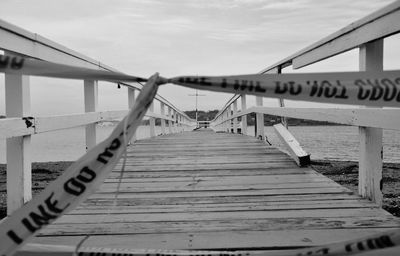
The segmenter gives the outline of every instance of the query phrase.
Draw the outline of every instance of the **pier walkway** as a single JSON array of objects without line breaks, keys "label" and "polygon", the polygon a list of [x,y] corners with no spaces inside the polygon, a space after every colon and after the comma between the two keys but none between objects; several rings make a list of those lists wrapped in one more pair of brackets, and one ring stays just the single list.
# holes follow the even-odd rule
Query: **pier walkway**
[{"label": "pier walkway", "polygon": [[217,133],[211,130],[202,129],[198,131],[164,135],[142,140],[129,147],[126,165],[115,206],[114,201],[122,165],[122,160],[104,183],[98,192],[94,194],[74,211],[62,217],[53,224],[44,229],[32,242],[61,245],[76,245],[87,235],[91,236],[83,243],[85,247],[176,249],[284,249],[323,244],[357,238],[392,229],[399,226],[400,221],[373,203],[354,194],[350,191],[308,167],[299,168],[288,155],[252,137],[237,134]]}]

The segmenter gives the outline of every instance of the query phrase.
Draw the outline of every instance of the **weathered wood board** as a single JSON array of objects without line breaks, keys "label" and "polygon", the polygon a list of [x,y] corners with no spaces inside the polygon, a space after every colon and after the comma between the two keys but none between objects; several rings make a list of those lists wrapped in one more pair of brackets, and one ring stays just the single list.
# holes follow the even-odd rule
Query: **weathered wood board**
[{"label": "weathered wood board", "polygon": [[372,203],[355,195],[349,190],[339,185],[309,168],[299,168],[291,158],[275,148],[268,146],[263,142],[247,136],[199,130],[200,131],[160,136],[150,139],[139,141],[128,148],[128,157],[121,182],[117,199],[115,199],[122,164],[122,160],[98,191],[75,210],[43,230],[33,242],[56,244],[75,245],[87,235],[91,236],[84,242],[83,246],[122,248],[187,249],[264,249],[291,248],[323,244],[351,239],[391,229],[400,226],[400,220],[392,216]]}]

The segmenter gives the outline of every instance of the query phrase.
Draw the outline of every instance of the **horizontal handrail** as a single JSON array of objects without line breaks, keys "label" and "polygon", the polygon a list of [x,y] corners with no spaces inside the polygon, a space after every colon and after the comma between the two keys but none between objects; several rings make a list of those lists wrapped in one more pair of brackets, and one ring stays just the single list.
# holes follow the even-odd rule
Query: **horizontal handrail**
[{"label": "horizontal handrail", "polygon": [[252,107],[232,115],[222,121],[212,123],[212,126],[217,126],[227,121],[246,115],[253,113],[267,114],[270,115],[304,119],[319,121],[325,121],[340,124],[356,126],[374,127],[379,128],[396,130],[400,130],[400,119],[398,118],[400,114],[400,109],[365,108],[351,108],[347,109],[329,108],[301,108],[279,107]]},{"label": "horizontal handrail", "polygon": [[[98,69],[117,72],[122,72],[118,70],[77,52],[57,43],[35,33],[33,33],[0,19],[0,49],[42,60],[68,65],[85,67],[87,68]],[[180,114],[189,119],[188,116],[163,97],[157,94],[154,98],[170,107]],[[120,82],[121,85],[136,89],[140,91],[142,86],[140,85],[130,83]]]},{"label": "horizontal handrail", "polygon": [[300,68],[336,55],[355,48],[365,43],[389,36],[394,34],[400,32],[400,1],[397,1],[351,24],[328,36],[317,42],[262,70],[260,73],[265,73],[272,69],[278,68],[284,68],[291,65],[296,69]]},{"label": "horizontal handrail", "polygon": [[236,94],[232,96],[227,102],[221,110],[219,111],[211,122],[215,121],[230,105],[240,97],[240,94]]},{"label": "horizontal handrail", "polygon": [[[47,132],[71,128],[99,122],[116,120],[117,119],[122,118],[129,112],[126,110],[122,110],[120,111],[111,111],[93,112],[74,114],[56,116],[38,117],[10,118],[6,118],[0,119],[0,139],[30,135]],[[176,120],[168,116],[148,111],[145,116],[151,118],[162,119],[168,121],[176,121]],[[191,125],[178,120],[176,123],[189,126]]]}]

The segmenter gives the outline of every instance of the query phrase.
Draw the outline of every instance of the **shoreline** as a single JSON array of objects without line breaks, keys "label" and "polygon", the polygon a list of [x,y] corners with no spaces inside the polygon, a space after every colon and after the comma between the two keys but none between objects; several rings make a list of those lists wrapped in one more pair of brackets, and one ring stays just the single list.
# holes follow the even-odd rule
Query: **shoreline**
[{"label": "shoreline", "polygon": [[[356,195],[358,192],[358,163],[354,161],[317,160],[312,160],[311,163],[310,168],[324,175],[345,187],[350,188]],[[384,197],[383,202],[383,209],[400,218],[400,163],[383,163],[383,193]],[[33,196],[39,193],[52,181],[56,179],[67,168],[74,162],[72,161],[57,161],[55,162],[36,162],[32,164],[32,192]],[[6,216],[6,164],[0,164],[0,220]]]}]

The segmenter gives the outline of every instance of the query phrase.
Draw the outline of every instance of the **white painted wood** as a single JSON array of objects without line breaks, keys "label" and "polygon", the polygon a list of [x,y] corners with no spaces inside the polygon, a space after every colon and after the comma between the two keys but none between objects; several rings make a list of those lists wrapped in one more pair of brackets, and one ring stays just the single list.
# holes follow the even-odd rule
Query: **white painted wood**
[{"label": "white painted wood", "polygon": [[255,112],[278,116],[283,116],[320,121],[326,121],[340,124],[358,126],[364,126],[373,127],[396,130],[400,130],[400,121],[398,117],[400,114],[400,109],[392,109],[370,108],[366,109],[360,108],[338,109],[332,108],[294,108],[286,107],[282,108],[272,107],[252,107],[243,112],[239,113],[238,115],[248,114],[254,112]]},{"label": "white painted wood", "polygon": [[[247,115],[243,115],[241,118],[242,125],[241,129],[242,127],[242,134],[247,135]],[[246,96],[247,95],[243,94],[241,96],[241,108],[242,108],[241,110],[242,112],[246,110],[247,109]]]},{"label": "white painted wood", "polygon": [[[84,80],[84,103],[85,111],[86,113],[91,112],[96,112],[98,107],[98,85],[97,81],[91,80]],[[96,125],[97,124],[94,123],[86,125],[85,131],[86,149],[86,150],[90,150],[92,148],[96,145]]]},{"label": "white painted wood", "polygon": [[170,106],[168,106],[168,118],[170,118],[168,122],[168,126],[169,134],[173,133],[172,126],[172,110]]},{"label": "white painted wood", "polygon": [[[256,134],[255,132],[256,137],[262,140],[264,139],[264,115],[260,113],[257,113],[256,116]],[[256,97],[256,106],[263,106],[263,97],[257,96]]]},{"label": "white painted wood", "polygon": [[[128,108],[131,109],[132,109],[135,103],[136,97],[135,99],[136,90],[133,88],[128,88]],[[134,143],[136,141],[137,137],[136,138],[136,133],[135,133],[130,140],[130,143]]]},{"label": "white painted wood", "polygon": [[[155,129],[155,119],[154,117],[150,117],[149,119],[149,123],[150,137],[152,137],[156,136]],[[150,106],[149,108],[149,112],[155,113],[154,112],[154,100],[153,102]]]},{"label": "white painted wood", "polygon": [[334,33],[311,45],[276,63],[261,71],[262,74],[269,70],[280,66],[283,68],[292,64],[294,68],[299,68],[316,62],[338,54],[355,48],[362,44],[400,32],[400,23],[398,22],[400,19],[400,2],[397,1],[393,3],[357,21],[356,21]]},{"label": "white painted wood", "polygon": [[304,151],[300,145],[300,144],[290,132],[281,124],[277,124],[273,126],[278,136],[279,137],[286,147],[289,153],[295,161],[299,166],[304,166],[309,165],[310,161],[310,154]]},{"label": "white painted wood", "polygon": [[[35,133],[35,130],[33,126],[27,127],[27,125],[26,121],[21,118],[2,118],[4,119],[0,119],[0,139],[10,138],[12,137],[16,137],[33,134]],[[35,120],[29,120],[29,122],[31,122],[34,126]]]},{"label": "white painted wood", "polygon": [[[238,133],[238,121],[237,117],[236,117],[232,119],[233,127],[233,131],[234,133]],[[235,100],[232,105],[233,109],[232,112],[233,110],[232,114],[234,115],[237,114],[238,110],[237,105],[237,100]]]},{"label": "white painted wood", "polygon": [[[166,122],[165,124],[166,120],[163,118],[161,118],[161,128],[162,134],[165,134],[166,132]],[[162,102],[160,102],[161,114],[161,115],[165,115],[165,104]]]},{"label": "white painted wood", "polygon": [[[31,137],[28,135],[19,137],[9,138],[6,140],[7,178],[7,213],[9,216],[10,214],[32,198],[31,173],[31,160],[30,145]],[[29,77],[27,76],[5,74],[6,117],[25,117],[30,115],[30,90]]]},{"label": "white painted wood", "polygon": [[226,110],[227,111],[226,113],[227,123],[226,121],[227,125],[228,131],[230,134],[232,131],[232,120],[231,118],[232,114],[231,110],[232,111],[231,107],[232,107],[230,104]]},{"label": "white painted wood", "polygon": [[[383,198],[381,189],[382,175],[382,161],[383,151],[382,140],[383,134],[382,129],[369,127],[360,127],[359,130],[360,145],[359,164],[359,194],[362,196],[367,198],[380,205],[382,205],[382,198]],[[360,71],[378,71],[383,70],[383,39],[368,43],[360,47],[359,60]]]},{"label": "white painted wood", "polygon": [[44,60],[70,65],[98,69],[115,70],[110,67],[101,64],[97,61],[65,47],[41,36],[35,33],[30,32],[0,19],[0,48],[25,55]]}]

